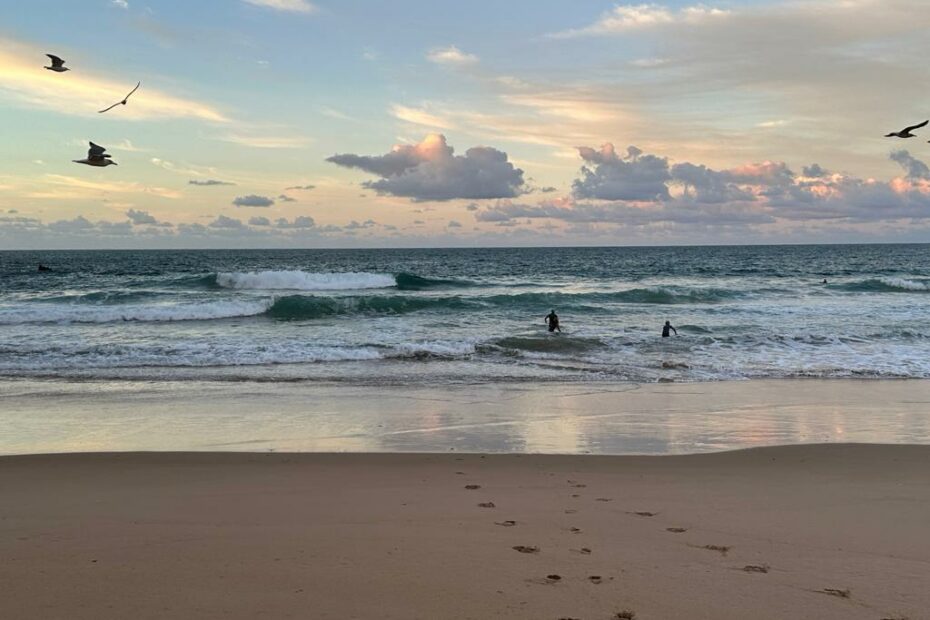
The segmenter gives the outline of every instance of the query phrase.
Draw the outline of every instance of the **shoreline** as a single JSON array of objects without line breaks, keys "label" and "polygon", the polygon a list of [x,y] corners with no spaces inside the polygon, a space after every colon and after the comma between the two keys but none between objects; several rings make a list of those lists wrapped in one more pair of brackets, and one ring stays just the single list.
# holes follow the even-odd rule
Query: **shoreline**
[{"label": "shoreline", "polygon": [[90,381],[0,381],[0,425],[7,430],[0,438],[0,454],[119,451],[206,451],[402,453],[625,454],[694,454],[773,445],[824,443],[930,444],[930,380],[805,379],[651,384],[589,383],[537,383],[419,386],[322,385],[318,383]]},{"label": "shoreline", "polygon": [[925,530],[930,518],[930,446],[832,444],[773,447],[687,456],[412,454],[98,453],[0,457],[0,487],[3,493],[0,577],[10,593],[0,599],[0,616],[22,618],[294,617],[335,618],[485,618],[605,620],[626,609],[639,620],[673,618],[728,620],[815,617],[827,620],[918,619],[930,606],[930,543]]}]

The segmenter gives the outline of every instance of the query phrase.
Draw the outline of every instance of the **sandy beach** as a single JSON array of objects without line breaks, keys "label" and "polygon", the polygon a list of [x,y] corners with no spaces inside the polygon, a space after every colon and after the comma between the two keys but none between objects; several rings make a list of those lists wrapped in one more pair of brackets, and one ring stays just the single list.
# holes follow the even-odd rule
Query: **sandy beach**
[{"label": "sandy beach", "polygon": [[0,461],[0,583],[0,618],[380,618],[673,619],[926,619],[930,599],[930,446],[845,445],[779,447],[690,456],[601,456],[365,454],[99,453],[2,457]]}]

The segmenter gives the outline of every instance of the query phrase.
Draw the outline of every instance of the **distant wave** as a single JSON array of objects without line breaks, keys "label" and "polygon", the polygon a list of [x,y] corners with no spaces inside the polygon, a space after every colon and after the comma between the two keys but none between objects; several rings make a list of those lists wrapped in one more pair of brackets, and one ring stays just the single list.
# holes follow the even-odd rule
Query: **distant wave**
[{"label": "distant wave", "polygon": [[196,303],[164,305],[154,304],[143,305],[139,304],[111,305],[98,306],[90,305],[21,305],[11,308],[0,308],[0,325],[55,323],[107,323],[127,321],[158,322],[211,320],[260,315],[266,312],[273,304],[273,299],[260,299],[258,300],[230,300]]},{"label": "distant wave", "polygon": [[[144,291],[121,293],[94,293],[56,297],[0,308],[0,324],[51,323],[101,323],[126,321],[157,322],[211,320],[264,315],[277,320],[310,320],[336,316],[404,314],[423,311],[454,312],[481,311],[493,308],[542,314],[552,308],[576,314],[613,312],[608,304],[623,303],[651,304],[717,303],[741,296],[738,292],[714,289],[702,290],[649,288],[607,293],[572,293],[550,292],[485,295],[461,295],[367,294],[336,296],[299,294],[253,298],[173,303],[161,303],[159,293]],[[291,285],[320,286],[348,285],[354,278],[356,287],[366,283],[374,288],[377,274],[353,274],[366,277],[336,279],[303,278],[304,272],[275,272],[275,276],[265,277],[260,273],[236,280],[240,285],[279,286],[290,277],[278,274],[301,274],[290,280]],[[153,298],[149,304],[144,302],[144,298]]]},{"label": "distant wave", "polygon": [[259,272],[220,272],[215,275],[216,284],[223,288],[233,289],[266,290],[336,291],[341,290],[373,289],[394,287],[398,284],[394,275],[362,272],[347,272],[343,273],[325,272],[318,273],[301,271],[261,271]]},{"label": "distant wave", "polygon": [[883,277],[836,285],[834,288],[847,291],[858,292],[930,292],[930,281],[926,280],[914,280],[897,277]]}]

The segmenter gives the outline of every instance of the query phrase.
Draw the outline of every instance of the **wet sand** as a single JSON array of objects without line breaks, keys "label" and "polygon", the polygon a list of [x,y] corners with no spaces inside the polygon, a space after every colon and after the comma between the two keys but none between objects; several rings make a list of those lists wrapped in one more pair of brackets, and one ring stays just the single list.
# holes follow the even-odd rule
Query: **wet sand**
[{"label": "wet sand", "polygon": [[463,619],[470,618],[693,620],[814,618],[825,620],[925,619],[930,599],[930,446],[838,445],[793,446],[690,456],[563,456],[521,455],[140,453],[15,456],[0,458],[0,618],[333,618]]},{"label": "wet sand", "polygon": [[686,384],[526,383],[382,386],[288,383],[184,381],[146,382],[122,381],[0,380],[0,454],[132,451],[429,452],[584,454],[688,454],[797,443],[885,443],[930,444],[930,380],[783,380],[714,382]]}]

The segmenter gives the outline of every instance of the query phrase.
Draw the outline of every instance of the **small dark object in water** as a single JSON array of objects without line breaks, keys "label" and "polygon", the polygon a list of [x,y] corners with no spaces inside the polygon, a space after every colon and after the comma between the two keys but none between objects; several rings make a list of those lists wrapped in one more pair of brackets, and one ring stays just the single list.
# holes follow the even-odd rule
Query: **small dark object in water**
[{"label": "small dark object in water", "polygon": [[53,270],[49,267],[45,265],[39,263],[37,272],[49,272]]}]

